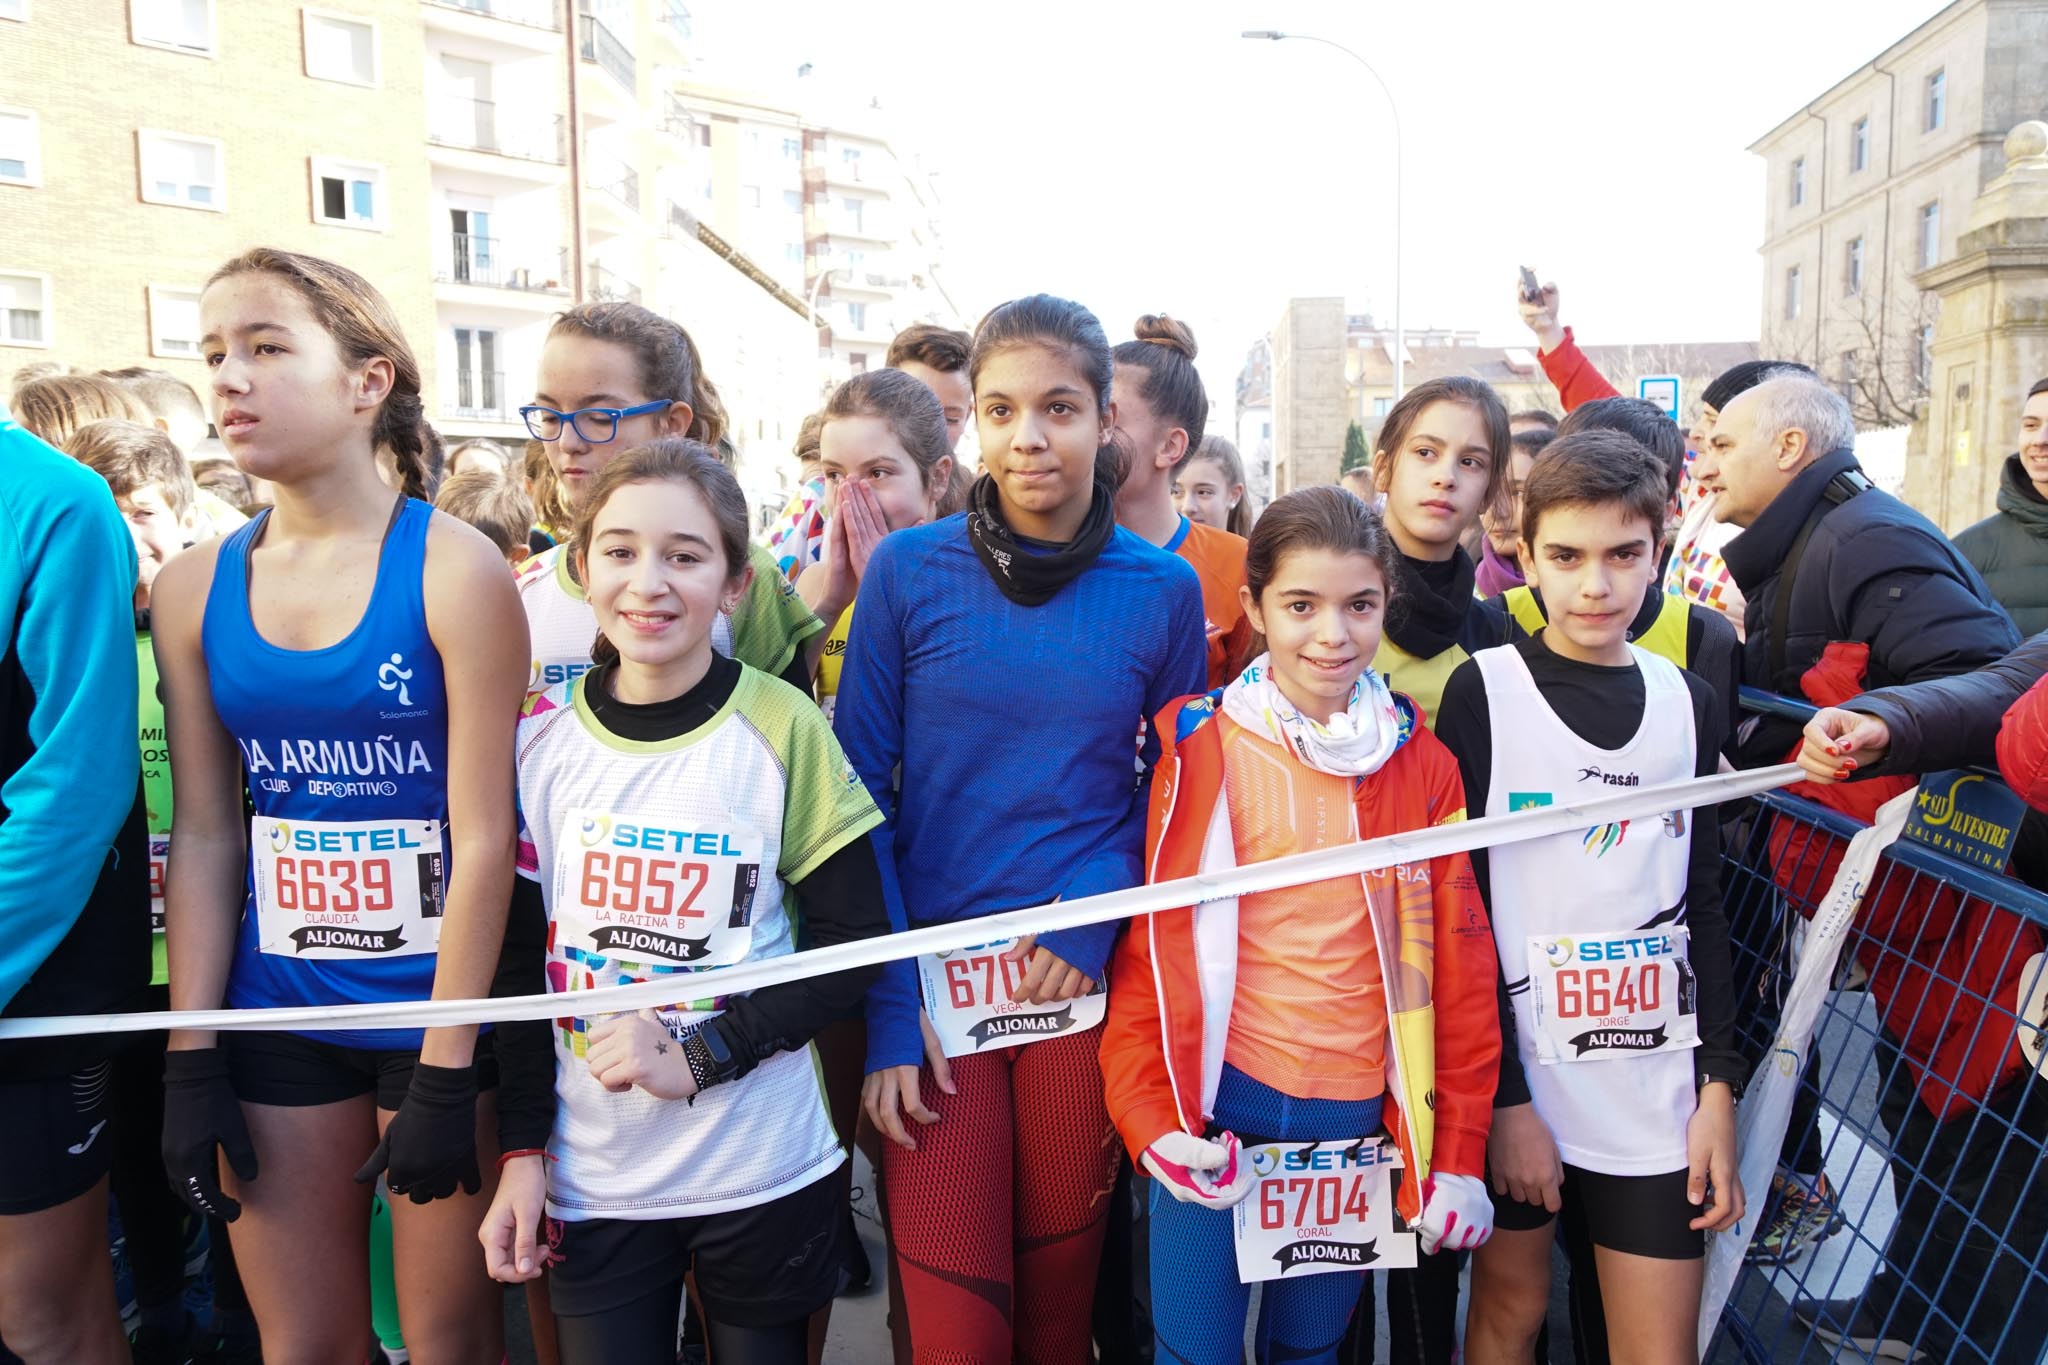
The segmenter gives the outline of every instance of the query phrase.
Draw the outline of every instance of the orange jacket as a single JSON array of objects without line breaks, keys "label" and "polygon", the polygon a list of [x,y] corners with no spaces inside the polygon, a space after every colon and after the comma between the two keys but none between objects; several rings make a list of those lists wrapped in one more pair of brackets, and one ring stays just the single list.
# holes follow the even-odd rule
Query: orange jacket
[{"label": "orange jacket", "polygon": [[[1373,871],[1361,877],[1383,966],[1388,1014],[1385,1119],[1412,1179],[1403,1179],[1396,1204],[1405,1219],[1418,1216],[1420,1182],[1433,1171],[1482,1176],[1501,1046],[1496,1000],[1496,957],[1490,925],[1465,853]],[[1137,918],[1118,945],[1100,1055],[1109,1112],[1134,1159],[1162,1135],[1179,1129],[1201,1136],[1211,1115],[1228,1028],[1237,949],[1236,900],[1227,898]],[[1197,874],[1223,788],[1223,743],[1215,719],[1219,693],[1173,702],[1156,719],[1164,754],[1154,771],[1148,819],[1148,880],[1158,882]],[[1456,762],[1439,741],[1415,720],[1412,702],[1399,698],[1413,729],[1381,770],[1355,783],[1355,811],[1362,840],[1463,820],[1466,806]]]}]

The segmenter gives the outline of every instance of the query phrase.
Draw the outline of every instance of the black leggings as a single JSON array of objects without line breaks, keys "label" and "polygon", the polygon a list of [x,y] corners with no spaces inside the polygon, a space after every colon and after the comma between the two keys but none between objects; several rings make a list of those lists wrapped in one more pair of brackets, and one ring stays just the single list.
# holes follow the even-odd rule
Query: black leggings
[{"label": "black leggings", "polygon": [[[589,1315],[556,1317],[557,1344],[562,1365],[674,1365],[685,1283],[680,1277],[614,1309]],[[709,1356],[723,1365],[807,1365],[808,1319],[799,1318],[792,1322],[770,1327],[743,1327],[711,1320],[707,1323]]]}]

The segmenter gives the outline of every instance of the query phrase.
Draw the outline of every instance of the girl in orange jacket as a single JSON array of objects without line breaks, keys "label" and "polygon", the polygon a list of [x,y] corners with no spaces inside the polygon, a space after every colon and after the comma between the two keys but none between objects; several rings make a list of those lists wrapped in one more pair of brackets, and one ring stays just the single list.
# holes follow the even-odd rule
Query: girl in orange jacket
[{"label": "girl in orange jacket", "polygon": [[[1482,1169],[1500,1048],[1491,930],[1465,854],[1458,854],[1163,912],[1135,922],[1119,947],[1100,1053],[1109,1111],[1133,1157],[1154,1176],[1150,1232],[1158,1358],[1195,1362],[1239,1360],[1250,1282],[1264,1279],[1259,1358],[1333,1362],[1366,1269],[1412,1262],[1404,1226],[1424,1253],[1476,1246],[1492,1227]],[[1377,516],[1340,488],[1318,486],[1280,498],[1260,520],[1249,545],[1244,606],[1268,649],[1224,689],[1170,704],[1157,719],[1164,755],[1154,776],[1148,825],[1148,875],[1156,882],[1464,819],[1465,803],[1455,761],[1371,668],[1398,552]]]}]

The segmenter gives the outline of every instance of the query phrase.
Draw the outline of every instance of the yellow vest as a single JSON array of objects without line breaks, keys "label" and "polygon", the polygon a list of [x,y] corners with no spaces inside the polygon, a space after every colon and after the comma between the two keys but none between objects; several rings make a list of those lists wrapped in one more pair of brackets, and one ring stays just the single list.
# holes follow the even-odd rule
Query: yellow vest
[{"label": "yellow vest", "polygon": [[[1651,626],[1635,644],[1681,668],[1688,667],[1687,649],[1690,608],[1685,599],[1666,594]],[[1502,597],[1513,619],[1532,636],[1545,627],[1547,619],[1531,588],[1525,585],[1509,589]]]},{"label": "yellow vest", "polygon": [[1471,656],[1462,646],[1454,644],[1432,657],[1418,658],[1404,650],[1390,638],[1383,636],[1371,667],[1388,677],[1391,690],[1406,694],[1420,710],[1426,726],[1433,732],[1444,689],[1452,673]]}]

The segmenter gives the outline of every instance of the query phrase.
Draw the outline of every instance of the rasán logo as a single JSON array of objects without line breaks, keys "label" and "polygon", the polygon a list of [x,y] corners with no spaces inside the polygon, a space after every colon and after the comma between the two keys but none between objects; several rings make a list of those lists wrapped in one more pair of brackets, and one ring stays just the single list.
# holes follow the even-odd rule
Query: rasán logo
[{"label": "ras\u00e1n logo", "polygon": [[1582,782],[1587,781],[1596,781],[1610,786],[1631,787],[1640,785],[1641,778],[1635,773],[1608,773],[1596,765],[1588,765],[1581,768],[1578,780]]}]

